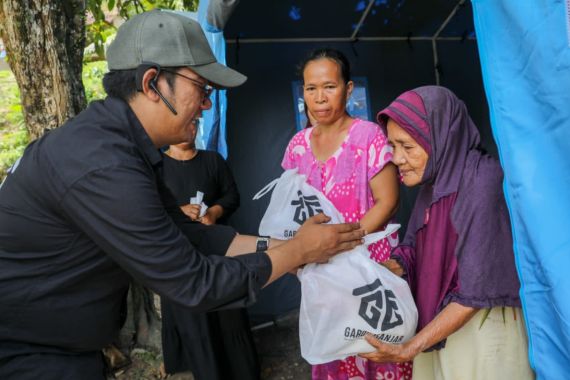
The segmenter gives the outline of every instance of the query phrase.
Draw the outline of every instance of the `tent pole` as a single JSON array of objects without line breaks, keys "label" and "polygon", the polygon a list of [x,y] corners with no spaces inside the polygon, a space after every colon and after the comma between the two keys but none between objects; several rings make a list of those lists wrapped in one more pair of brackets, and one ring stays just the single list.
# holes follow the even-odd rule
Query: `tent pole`
[{"label": "tent pole", "polygon": [[438,39],[440,37],[439,36],[451,20],[455,15],[459,9],[461,7],[465,5],[466,0],[460,0],[458,3],[450,13],[440,27],[436,32],[432,38],[434,39]]},{"label": "tent pole", "polygon": [[[258,43],[305,43],[326,42],[330,43],[339,42],[339,43],[346,42],[353,42],[355,41],[348,37],[332,37],[330,38],[239,38],[239,44]],[[394,36],[388,36],[384,37],[360,37],[357,39],[361,42],[390,42],[413,41],[432,41],[433,37],[425,36],[427,37],[416,37]],[[461,41],[465,39],[462,37],[439,37],[437,41]],[[237,44],[237,39],[227,39],[226,44]],[[467,37],[468,40],[474,40],[474,37]]]},{"label": "tent pole", "polygon": [[363,13],[355,29],[350,38],[353,42],[356,38],[360,29],[369,13],[375,1],[376,0],[370,0],[367,7]]},{"label": "tent pole", "polygon": [[432,38],[432,47],[434,58],[434,69],[435,73],[436,85],[440,85],[439,60],[437,48],[437,40],[440,39],[440,35],[451,20],[455,15],[459,9],[461,7],[465,4],[466,0],[460,0],[447,17],[442,24],[438,29]]},{"label": "tent pole", "polygon": [[440,85],[439,63],[437,48],[437,43],[436,39],[432,39],[432,46],[434,62],[434,68],[436,85]]}]

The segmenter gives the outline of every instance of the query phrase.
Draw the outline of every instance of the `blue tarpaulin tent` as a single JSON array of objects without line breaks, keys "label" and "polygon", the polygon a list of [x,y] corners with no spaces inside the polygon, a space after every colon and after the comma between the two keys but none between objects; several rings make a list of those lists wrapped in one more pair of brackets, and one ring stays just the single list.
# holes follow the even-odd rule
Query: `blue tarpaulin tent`
[{"label": "blue tarpaulin tent", "polygon": [[[236,1],[217,1],[201,0],[199,4],[198,12],[175,12],[177,13],[196,20],[201,24],[211,48],[218,62],[226,64],[226,45],[223,33],[223,27],[237,4]],[[226,111],[227,105],[226,90],[215,90],[210,96],[210,100],[212,104],[211,108],[203,112],[196,139],[196,146],[200,149],[211,150],[219,152],[226,159],[228,154],[226,139]]]},{"label": "blue tarpaulin tent", "polygon": [[505,174],[505,192],[511,216],[517,265],[522,284],[521,293],[529,338],[530,361],[539,379],[568,379],[570,375],[570,303],[567,295],[570,290],[570,234],[568,230],[570,223],[570,100],[570,1],[554,0],[515,1],[473,0],[475,23],[484,79],[492,126]]}]

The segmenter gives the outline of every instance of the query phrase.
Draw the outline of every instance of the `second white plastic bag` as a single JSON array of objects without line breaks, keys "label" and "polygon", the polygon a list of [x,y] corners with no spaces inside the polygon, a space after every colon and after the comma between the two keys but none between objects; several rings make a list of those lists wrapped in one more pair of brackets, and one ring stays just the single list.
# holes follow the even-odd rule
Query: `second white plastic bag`
[{"label": "second white plastic bag", "polygon": [[370,259],[368,250],[362,245],[353,250],[336,256],[326,264],[309,264],[299,271],[298,275],[301,282],[302,295],[300,312],[299,331],[302,355],[310,364],[320,364],[348,357],[355,354],[374,351],[374,348],[363,338],[366,332],[373,334],[381,341],[394,344],[403,343],[415,334],[418,316],[415,304],[407,282],[395,275],[385,267]]}]

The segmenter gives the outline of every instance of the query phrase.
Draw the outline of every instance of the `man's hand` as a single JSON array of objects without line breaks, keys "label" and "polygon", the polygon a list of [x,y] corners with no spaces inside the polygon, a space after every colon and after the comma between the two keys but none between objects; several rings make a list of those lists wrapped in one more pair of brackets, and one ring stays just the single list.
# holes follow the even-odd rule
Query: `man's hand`
[{"label": "man's hand", "polygon": [[201,206],[198,204],[188,204],[180,207],[183,213],[187,216],[193,221],[198,221],[200,214]]},{"label": "man's hand", "polygon": [[389,259],[381,263],[381,264],[391,271],[391,272],[400,277],[404,275],[404,271],[403,267],[399,264],[397,260],[393,259]]},{"label": "man's hand", "polygon": [[410,346],[405,343],[403,344],[390,344],[382,342],[368,333],[365,338],[376,350],[375,352],[359,354],[360,357],[379,363],[388,362],[402,362],[411,361],[420,352],[415,352]]},{"label": "man's hand", "polygon": [[276,247],[270,247],[267,253],[272,263],[272,273],[266,285],[272,282],[284,274],[296,269],[304,264],[320,262],[326,262],[333,256],[344,251],[350,250],[363,243],[363,238],[365,231],[361,229],[358,223],[350,223],[325,225],[331,219],[323,214],[319,214],[307,220],[301,227],[293,239],[287,241]]},{"label": "man's hand", "polygon": [[321,213],[308,219],[300,228],[292,241],[299,244],[302,257],[303,263],[326,262],[333,256],[344,251],[350,250],[361,244],[365,231],[361,229],[358,223],[335,224],[329,225],[325,224],[331,218]]}]

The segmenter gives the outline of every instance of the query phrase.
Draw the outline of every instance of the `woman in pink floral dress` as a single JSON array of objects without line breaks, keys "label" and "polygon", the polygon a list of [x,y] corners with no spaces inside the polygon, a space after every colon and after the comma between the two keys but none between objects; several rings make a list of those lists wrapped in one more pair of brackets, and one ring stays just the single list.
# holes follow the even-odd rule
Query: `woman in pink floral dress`
[{"label": "woman in pink floral dress", "polygon": [[[304,88],[304,99],[314,126],[298,132],[289,143],[282,162],[283,169],[299,168],[299,173],[307,175],[307,182],[321,191],[335,206],[348,222],[359,221],[362,227],[369,233],[382,230],[396,212],[398,200],[398,181],[395,167],[390,162],[392,153],[385,136],[377,124],[350,117],[345,108],[346,102],[353,88],[348,60],[340,51],[329,49],[313,51],[301,66]],[[345,359],[313,366],[312,373],[313,380],[384,380],[411,379],[411,364],[373,363],[359,357],[350,357]],[[398,240],[396,235],[369,246],[370,257],[377,262],[383,262],[389,258],[391,248],[397,245]]]}]

